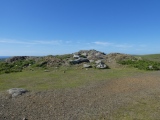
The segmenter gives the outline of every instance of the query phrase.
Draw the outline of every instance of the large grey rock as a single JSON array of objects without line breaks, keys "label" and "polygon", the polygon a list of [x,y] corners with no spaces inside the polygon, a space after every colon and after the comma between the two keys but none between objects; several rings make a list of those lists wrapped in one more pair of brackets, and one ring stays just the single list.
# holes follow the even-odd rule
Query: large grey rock
[{"label": "large grey rock", "polygon": [[8,90],[7,90],[10,95],[11,93],[12,97],[17,97],[15,96],[22,95],[24,93],[28,92],[28,90],[21,88],[12,88]]},{"label": "large grey rock", "polygon": [[69,60],[69,63],[72,64],[78,64],[78,61],[74,60]]},{"label": "large grey rock", "polygon": [[72,64],[77,64],[85,62],[89,62],[90,61],[86,58],[81,58],[77,59],[68,61]]},{"label": "large grey rock", "polygon": [[91,68],[92,66],[88,64],[83,64],[83,67],[86,68]]},{"label": "large grey rock", "polygon": [[90,61],[86,58],[80,58],[76,60],[80,63],[84,62],[88,62]]},{"label": "large grey rock", "polygon": [[100,69],[106,69],[107,67],[108,66],[102,63],[99,63],[96,67]]}]

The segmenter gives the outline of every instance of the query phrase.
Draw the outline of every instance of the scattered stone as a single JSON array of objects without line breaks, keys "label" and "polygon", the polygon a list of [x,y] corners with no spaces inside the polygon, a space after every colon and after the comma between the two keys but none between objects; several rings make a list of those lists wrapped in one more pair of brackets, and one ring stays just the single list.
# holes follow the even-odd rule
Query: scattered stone
[{"label": "scattered stone", "polygon": [[28,90],[21,88],[12,88],[8,90],[7,90],[10,95],[11,93],[12,97],[15,97],[23,94],[24,93],[28,92]]},{"label": "scattered stone", "polygon": [[44,70],[44,72],[49,72],[49,70]]}]

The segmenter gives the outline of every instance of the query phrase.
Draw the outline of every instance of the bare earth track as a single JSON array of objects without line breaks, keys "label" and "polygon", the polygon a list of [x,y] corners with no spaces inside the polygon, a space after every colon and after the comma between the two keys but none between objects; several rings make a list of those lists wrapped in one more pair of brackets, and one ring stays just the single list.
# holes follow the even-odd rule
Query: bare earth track
[{"label": "bare earth track", "polygon": [[23,120],[24,117],[27,120],[101,120],[105,119],[110,120],[140,120],[138,119],[151,120],[160,119],[160,102],[159,104],[160,98],[160,70],[155,72],[149,72],[141,74],[138,74],[135,76],[113,79],[107,81],[103,81],[96,83],[77,88],[64,89],[51,91],[29,92],[21,96],[15,98],[11,98],[5,93],[0,93],[0,120]]}]

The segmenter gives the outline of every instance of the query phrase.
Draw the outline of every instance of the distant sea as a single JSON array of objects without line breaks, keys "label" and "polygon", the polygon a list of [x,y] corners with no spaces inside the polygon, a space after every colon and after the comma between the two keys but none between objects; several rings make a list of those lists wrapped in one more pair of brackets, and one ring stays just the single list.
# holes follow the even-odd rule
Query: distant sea
[{"label": "distant sea", "polygon": [[11,57],[13,56],[0,56],[0,59],[6,59]]}]

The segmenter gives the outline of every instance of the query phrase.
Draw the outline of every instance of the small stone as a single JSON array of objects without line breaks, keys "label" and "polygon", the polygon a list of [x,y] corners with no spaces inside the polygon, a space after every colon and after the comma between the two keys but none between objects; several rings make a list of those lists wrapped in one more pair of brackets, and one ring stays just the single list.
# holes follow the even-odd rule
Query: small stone
[{"label": "small stone", "polygon": [[8,90],[7,90],[10,95],[11,93],[12,97],[15,97],[19,95],[23,95],[22,94],[27,92],[27,90],[22,88],[12,88]]}]

